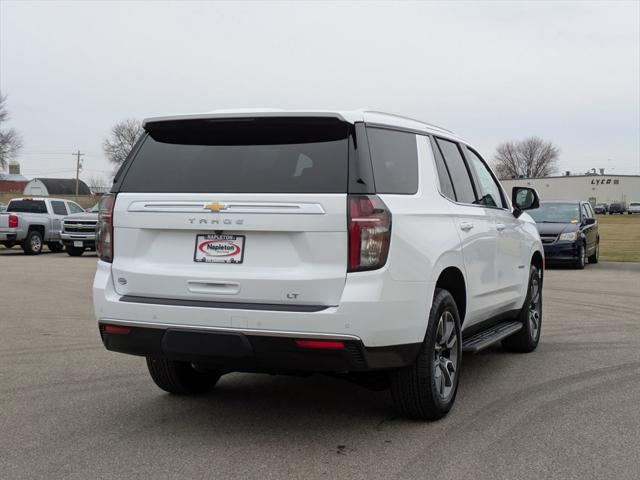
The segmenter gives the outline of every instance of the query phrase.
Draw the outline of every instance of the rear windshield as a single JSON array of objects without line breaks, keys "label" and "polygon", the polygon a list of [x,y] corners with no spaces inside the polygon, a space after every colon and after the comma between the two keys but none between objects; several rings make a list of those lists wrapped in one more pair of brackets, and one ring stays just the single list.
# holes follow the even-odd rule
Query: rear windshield
[{"label": "rear windshield", "polygon": [[46,205],[44,201],[38,200],[14,200],[9,203],[7,210],[7,212],[20,213],[47,213]]},{"label": "rear windshield", "polygon": [[146,128],[148,133],[134,157],[119,186],[119,191],[136,192],[181,193],[343,193],[347,191],[348,173],[348,140],[350,125],[337,119],[313,118],[282,119],[278,118],[260,118],[217,121],[207,120],[148,123]]}]

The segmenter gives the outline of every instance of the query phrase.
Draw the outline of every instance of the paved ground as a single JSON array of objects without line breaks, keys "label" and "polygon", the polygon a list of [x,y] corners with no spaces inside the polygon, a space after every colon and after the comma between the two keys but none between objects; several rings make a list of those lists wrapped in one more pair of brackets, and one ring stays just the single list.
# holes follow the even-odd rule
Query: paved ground
[{"label": "paved ground", "polygon": [[380,478],[497,479],[596,478],[636,479],[640,477],[640,264],[588,266],[585,271],[553,270],[547,272],[542,343],[537,351],[528,355],[506,354],[498,348],[465,359],[457,403],[450,415],[438,423],[419,423],[396,418],[387,393],[372,393],[345,381],[324,377],[294,378],[239,374],[225,376],[212,394],[195,399],[176,398],[160,392],[148,379],[143,359],[104,351],[92,316],[90,288],[96,257],[69,258],[65,253],[26,257],[17,251],[0,251],[0,475],[1,479],[184,478]]}]

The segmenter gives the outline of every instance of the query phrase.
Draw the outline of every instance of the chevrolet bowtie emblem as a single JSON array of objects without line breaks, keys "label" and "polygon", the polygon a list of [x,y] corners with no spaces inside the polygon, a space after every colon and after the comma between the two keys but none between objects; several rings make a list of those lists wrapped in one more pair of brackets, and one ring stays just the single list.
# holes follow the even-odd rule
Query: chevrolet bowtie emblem
[{"label": "chevrolet bowtie emblem", "polygon": [[209,210],[215,213],[222,211],[220,210],[225,210],[227,207],[227,205],[222,203],[216,202],[215,202],[208,204],[204,205],[204,208]]}]

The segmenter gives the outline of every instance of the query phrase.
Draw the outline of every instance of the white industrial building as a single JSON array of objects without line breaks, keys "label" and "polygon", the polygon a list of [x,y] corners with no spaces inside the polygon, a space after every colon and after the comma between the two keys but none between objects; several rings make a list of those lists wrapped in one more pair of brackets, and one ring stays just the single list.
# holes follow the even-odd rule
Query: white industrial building
[{"label": "white industrial building", "polygon": [[535,188],[540,196],[541,200],[588,200],[593,204],[600,203],[625,202],[628,206],[629,202],[640,202],[640,175],[615,175],[606,174],[602,175],[581,175],[559,176],[536,178],[504,179],[500,181],[509,195],[513,186],[529,186]]}]

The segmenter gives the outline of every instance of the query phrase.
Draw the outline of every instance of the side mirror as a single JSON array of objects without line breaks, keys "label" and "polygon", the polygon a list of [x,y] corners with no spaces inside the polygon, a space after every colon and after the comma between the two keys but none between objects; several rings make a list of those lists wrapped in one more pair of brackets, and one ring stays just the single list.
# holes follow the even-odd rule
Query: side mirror
[{"label": "side mirror", "polygon": [[584,220],[584,224],[587,225],[592,225],[596,223],[596,219],[594,218],[585,218]]},{"label": "side mirror", "polygon": [[535,209],[539,207],[539,197],[535,189],[528,187],[516,187],[518,186],[512,188],[512,203],[514,207],[514,216],[519,217],[522,212],[526,210]]}]

